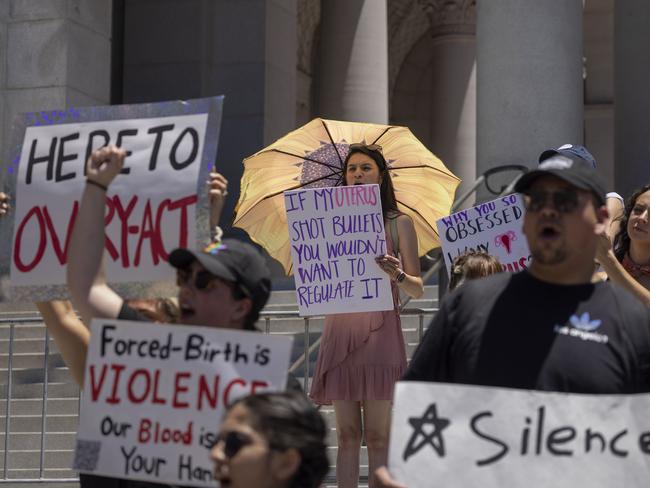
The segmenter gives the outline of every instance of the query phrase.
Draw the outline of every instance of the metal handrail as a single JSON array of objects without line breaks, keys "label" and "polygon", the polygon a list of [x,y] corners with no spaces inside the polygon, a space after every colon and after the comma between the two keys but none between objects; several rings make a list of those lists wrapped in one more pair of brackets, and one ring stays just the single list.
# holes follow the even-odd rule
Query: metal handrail
[{"label": "metal handrail", "polygon": [[[4,443],[4,458],[3,475],[0,479],[0,485],[8,483],[24,484],[31,483],[49,483],[56,484],[77,482],[79,478],[45,478],[45,444],[48,389],[48,382],[49,356],[51,352],[49,346],[49,335],[46,329],[43,366],[44,370],[43,400],[40,438],[39,467],[39,478],[8,478],[9,470],[9,446],[13,376],[13,362],[15,335],[15,327],[21,324],[33,323],[43,323],[40,314],[30,312],[13,317],[0,317],[0,324],[9,325],[9,350],[7,380],[5,423],[6,427]],[[291,310],[265,310],[260,313],[260,319],[263,324],[264,332],[268,334],[272,332],[272,319],[292,318],[304,320],[304,345],[303,352],[300,356],[291,366],[290,370],[294,371],[304,364],[305,370],[303,381],[303,387],[307,391],[309,379],[309,357],[320,345],[320,336],[313,344],[309,344],[310,327],[311,319],[324,317],[322,316],[301,316],[296,308]],[[424,322],[425,316],[435,314],[438,309],[427,307],[411,307],[402,309],[401,315],[408,316],[418,315],[419,319],[417,330],[418,343],[420,341],[424,332]]]}]

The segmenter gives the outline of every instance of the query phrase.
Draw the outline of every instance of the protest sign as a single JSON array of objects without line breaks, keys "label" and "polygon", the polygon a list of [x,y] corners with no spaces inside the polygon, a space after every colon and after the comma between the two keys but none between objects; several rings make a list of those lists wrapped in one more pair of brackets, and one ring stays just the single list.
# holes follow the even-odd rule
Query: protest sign
[{"label": "protest sign", "polygon": [[214,486],[209,450],[214,442],[226,407],[237,398],[254,392],[284,390],[286,382],[292,341],[290,337],[268,336],[256,332],[99,319],[94,319],[85,373],[84,394],[82,398],[74,468],[82,472],[115,477],[163,482],[177,485]]},{"label": "protest sign", "polygon": [[528,268],[531,257],[526,239],[522,232],[523,217],[525,210],[521,195],[517,194],[511,194],[455,213],[441,219],[436,222],[446,267],[449,276],[451,272],[451,264],[455,258],[469,250],[482,251],[496,257],[508,271],[519,271]]},{"label": "protest sign", "polygon": [[437,383],[399,382],[396,387],[389,451],[389,469],[393,477],[410,488],[437,486],[479,486],[487,488],[516,487],[581,487],[646,486],[650,459],[650,421],[647,414],[650,404],[650,395],[592,395],[556,393]]},{"label": "protest sign", "polygon": [[379,267],[374,258],[387,253],[379,185],[357,185],[288,191],[284,193],[297,297],[300,315],[310,315],[389,310],[394,307],[389,277]]},{"label": "protest sign", "polygon": [[205,182],[214,163],[221,116],[222,97],[183,102],[84,108],[20,115],[16,123],[14,137],[18,140],[11,162],[4,167],[4,176],[10,178],[13,209],[8,238],[0,244],[4,249],[0,255],[9,262],[11,286],[23,288],[15,291],[14,299],[21,294],[31,299],[63,296],[65,291],[53,287],[64,284],[70,237],[85,184],[85,164],[91,151],[108,144],[114,144],[128,151],[124,167],[107,192],[105,256],[107,280],[113,284],[162,281],[172,278],[173,274],[166,262],[168,253],[176,247],[192,247],[208,241],[208,197]]}]

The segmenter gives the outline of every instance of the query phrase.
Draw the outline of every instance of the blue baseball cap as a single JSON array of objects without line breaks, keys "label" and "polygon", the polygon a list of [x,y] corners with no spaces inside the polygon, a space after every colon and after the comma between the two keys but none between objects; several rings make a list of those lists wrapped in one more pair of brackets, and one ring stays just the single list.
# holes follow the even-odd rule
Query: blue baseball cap
[{"label": "blue baseball cap", "polygon": [[539,157],[538,162],[540,163],[556,155],[562,155],[573,159],[576,157],[588,162],[595,168],[596,166],[596,161],[592,154],[583,146],[569,144],[565,144],[555,149],[549,149],[542,152]]}]

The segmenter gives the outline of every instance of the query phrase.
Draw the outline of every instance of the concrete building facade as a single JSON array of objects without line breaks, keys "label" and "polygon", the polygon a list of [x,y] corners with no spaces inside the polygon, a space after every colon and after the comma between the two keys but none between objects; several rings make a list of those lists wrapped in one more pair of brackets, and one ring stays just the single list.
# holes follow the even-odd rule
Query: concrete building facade
[{"label": "concrete building facade", "polygon": [[393,0],[0,0],[0,147],[5,158],[12,122],[16,113],[72,106],[145,102],[226,94],[217,165],[233,184],[224,224],[236,200],[242,159],[314,117],[406,125],[467,184],[487,169],[502,164],[534,165],[540,150],[565,143],[585,144],[593,152],[610,187],[625,195],[647,180],[646,162],[650,147],[649,127],[644,120],[650,96],[644,85],[648,61],[650,3],[645,0]]}]

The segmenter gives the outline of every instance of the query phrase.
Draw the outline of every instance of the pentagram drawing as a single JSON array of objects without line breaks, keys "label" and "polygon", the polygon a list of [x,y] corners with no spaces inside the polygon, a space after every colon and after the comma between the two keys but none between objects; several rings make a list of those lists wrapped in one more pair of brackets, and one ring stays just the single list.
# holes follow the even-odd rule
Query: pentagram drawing
[{"label": "pentagram drawing", "polygon": [[[429,406],[424,414],[421,418],[415,417],[408,418],[409,423],[414,430],[403,454],[403,460],[407,461],[409,457],[415,454],[426,445],[430,444],[440,457],[445,457],[444,441],[442,435],[442,430],[447,427],[451,422],[447,419],[438,417],[436,403]],[[429,434],[425,430],[425,426],[432,425],[433,429]]]}]

